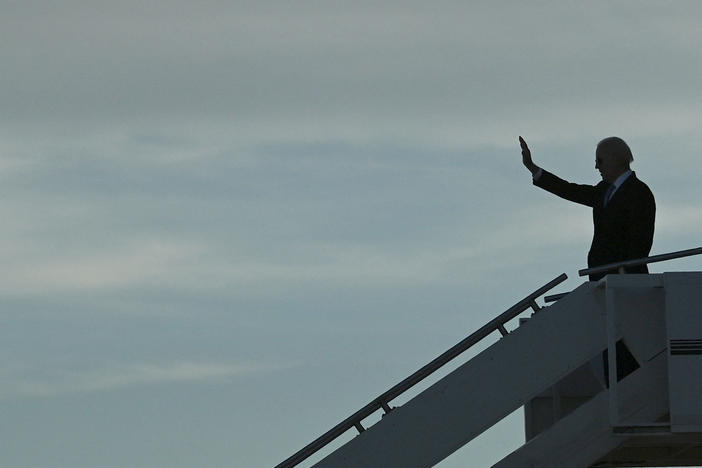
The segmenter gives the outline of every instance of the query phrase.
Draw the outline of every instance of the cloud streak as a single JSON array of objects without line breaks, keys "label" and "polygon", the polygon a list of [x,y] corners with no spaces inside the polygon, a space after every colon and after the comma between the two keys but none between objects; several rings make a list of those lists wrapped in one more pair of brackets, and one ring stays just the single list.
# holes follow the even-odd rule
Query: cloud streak
[{"label": "cloud streak", "polygon": [[72,293],[112,290],[138,285],[159,284],[168,283],[170,273],[184,263],[191,262],[197,253],[197,248],[191,245],[164,241],[145,240],[137,245],[96,252],[69,252],[66,256],[56,252],[49,258],[37,258],[30,260],[15,257],[15,262],[6,262],[6,267],[0,275],[1,289],[8,294],[23,294]]},{"label": "cloud streak", "polygon": [[13,372],[9,372],[6,367],[0,378],[0,399],[6,399],[24,397],[51,397],[61,395],[110,391],[124,388],[169,383],[180,383],[223,380],[240,377],[259,372],[270,372],[283,368],[269,365],[208,363],[183,361],[166,364],[140,363],[107,368],[82,370],[46,368],[30,369],[15,368]]}]

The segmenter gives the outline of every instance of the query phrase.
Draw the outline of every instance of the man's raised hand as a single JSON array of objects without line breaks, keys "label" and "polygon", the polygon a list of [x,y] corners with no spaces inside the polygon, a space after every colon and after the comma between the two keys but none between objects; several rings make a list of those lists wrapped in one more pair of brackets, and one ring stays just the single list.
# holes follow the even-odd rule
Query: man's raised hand
[{"label": "man's raised hand", "polygon": [[524,139],[519,135],[519,141],[521,146],[522,158],[523,163],[526,168],[533,174],[534,174],[538,171],[539,167],[534,164],[531,155],[531,153]]}]

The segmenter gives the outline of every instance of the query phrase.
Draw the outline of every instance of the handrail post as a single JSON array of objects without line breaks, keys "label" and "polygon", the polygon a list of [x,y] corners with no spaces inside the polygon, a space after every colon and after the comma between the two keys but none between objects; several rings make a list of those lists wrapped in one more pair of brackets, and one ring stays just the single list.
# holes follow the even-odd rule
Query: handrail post
[{"label": "handrail post", "polygon": [[354,427],[356,428],[360,435],[362,433],[366,430],[365,428],[360,421],[358,421],[354,423]]}]

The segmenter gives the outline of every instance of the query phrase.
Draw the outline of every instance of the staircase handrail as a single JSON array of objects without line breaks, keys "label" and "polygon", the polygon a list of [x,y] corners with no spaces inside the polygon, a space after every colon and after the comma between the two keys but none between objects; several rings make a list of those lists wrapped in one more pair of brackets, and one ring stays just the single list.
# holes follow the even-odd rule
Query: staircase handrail
[{"label": "staircase handrail", "polygon": [[579,276],[593,275],[607,272],[612,270],[616,270],[620,273],[625,273],[625,269],[629,267],[644,265],[652,263],[702,254],[702,247],[678,251],[636,259],[610,263],[605,265],[579,270]]},{"label": "staircase handrail", "polygon": [[535,300],[554,287],[567,279],[567,275],[563,273],[533,292],[463,340],[381,395],[293,455],[274,468],[291,468],[297,465],[350,429],[355,427],[360,433],[366,429],[361,425],[364,419],[380,409],[386,414],[393,410],[389,405],[390,401],[402,394],[462,353],[495,331],[500,331],[503,337],[509,333],[503,325],[530,307],[537,313],[540,309]]}]

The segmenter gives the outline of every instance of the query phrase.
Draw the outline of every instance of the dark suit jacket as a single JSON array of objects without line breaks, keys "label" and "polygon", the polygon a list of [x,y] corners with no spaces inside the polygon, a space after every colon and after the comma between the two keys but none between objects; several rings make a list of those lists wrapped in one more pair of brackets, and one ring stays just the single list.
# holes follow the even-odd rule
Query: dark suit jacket
[{"label": "dark suit jacket", "polygon": [[[534,184],[562,198],[591,207],[593,211],[594,234],[588,257],[588,267],[594,267],[609,263],[640,258],[648,256],[653,242],[655,215],[655,201],[652,193],[646,184],[640,181],[633,172],[616,191],[605,208],[604,197],[609,184],[603,181],[594,186],[570,183],[544,170],[541,176]],[[627,269],[628,273],[649,273],[646,265]],[[590,275],[590,280],[598,280],[606,274]]]}]

